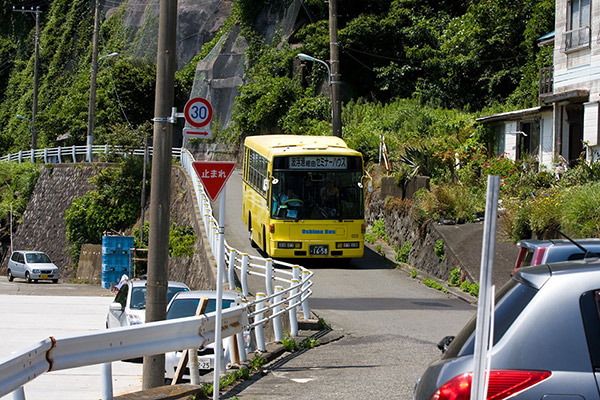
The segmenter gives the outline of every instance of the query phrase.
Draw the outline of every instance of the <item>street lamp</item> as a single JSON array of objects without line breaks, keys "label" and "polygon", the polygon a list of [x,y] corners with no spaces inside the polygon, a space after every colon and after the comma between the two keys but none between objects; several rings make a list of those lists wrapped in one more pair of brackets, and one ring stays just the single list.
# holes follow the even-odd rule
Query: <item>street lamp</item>
[{"label": "street lamp", "polygon": [[324,61],[302,53],[298,53],[298,58],[308,61],[321,63],[327,68],[328,76],[328,83],[330,87],[330,95],[332,106],[332,128],[334,136],[341,137],[341,109],[338,97],[339,89],[338,91],[338,86],[341,82],[337,79],[332,81],[332,73],[330,67],[328,63]]},{"label": "street lamp", "polygon": [[86,158],[88,162],[92,162],[92,149],[94,132],[95,124],[95,113],[96,91],[96,78],[98,67],[99,62],[104,59],[116,56],[120,53],[114,52],[103,56],[96,60],[93,55],[92,59],[91,80],[90,85],[89,108],[88,118],[87,139],[87,154]]},{"label": "street lamp", "polygon": [[324,61],[305,54],[304,53],[300,53],[297,55],[300,59],[313,62],[318,62],[322,64],[327,68],[328,74],[328,83],[331,87],[331,71],[329,65],[329,64]]}]

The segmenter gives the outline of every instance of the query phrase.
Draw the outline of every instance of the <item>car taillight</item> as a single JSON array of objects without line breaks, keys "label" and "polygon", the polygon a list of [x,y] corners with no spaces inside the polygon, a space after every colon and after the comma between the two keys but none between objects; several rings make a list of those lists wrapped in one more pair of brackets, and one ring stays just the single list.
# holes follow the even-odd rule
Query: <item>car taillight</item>
[{"label": "car taillight", "polygon": [[[505,399],[534,385],[546,379],[551,376],[551,372],[547,371],[500,370],[491,370],[488,386],[487,400],[500,400]],[[470,400],[471,394],[472,371],[454,377],[439,388],[429,400]]]},{"label": "car taillight", "polygon": [[536,248],[533,259],[532,258],[531,266],[539,265],[542,264],[542,261],[545,253],[547,249],[547,247],[541,247],[537,249]]}]

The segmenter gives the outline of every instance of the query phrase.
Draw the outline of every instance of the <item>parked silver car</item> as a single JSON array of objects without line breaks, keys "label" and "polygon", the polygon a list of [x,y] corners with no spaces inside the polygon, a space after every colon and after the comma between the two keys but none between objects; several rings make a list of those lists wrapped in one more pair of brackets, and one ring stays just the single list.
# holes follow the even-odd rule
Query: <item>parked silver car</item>
[{"label": "parked silver car", "polygon": [[14,251],[11,256],[8,263],[7,273],[8,281],[11,282],[16,278],[22,278],[26,279],[28,283],[35,282],[39,280],[50,280],[54,283],[57,283],[59,278],[59,269],[50,259],[45,253],[38,251]]},{"label": "parked silver car", "polygon": [[[146,294],[146,280],[131,279],[125,282],[120,288],[114,300],[110,305],[106,321],[106,327],[109,328],[141,324],[145,322]],[[179,282],[169,281],[167,289],[167,305],[176,293],[183,291],[189,291],[189,287],[183,283]]]},{"label": "parked silver car", "polygon": [[521,240],[517,244],[520,250],[514,268],[513,273],[519,268],[557,262],[578,260],[597,257],[600,252],[600,238],[590,238],[572,240],[564,239],[557,239],[541,240],[533,239]]},{"label": "parked silver car", "polygon": [[[519,269],[504,287],[496,295],[490,379],[488,399],[500,400],[509,398],[530,400],[573,399],[600,399],[600,393],[597,383],[600,361],[600,261],[596,258],[577,261],[548,264]],[[450,343],[440,360],[433,362],[418,381],[415,389],[414,400],[470,399],[476,321],[474,317]]]},{"label": "parked silver car", "polygon": [[[209,299],[203,314],[206,314],[216,311],[216,291],[212,290],[206,290],[204,291],[191,291],[183,293],[179,293],[172,299],[167,308],[167,320],[195,316],[201,298],[205,297]],[[200,371],[208,372],[214,368],[215,355],[214,354],[214,343],[198,349],[198,367]],[[185,349],[171,352],[165,354],[165,377],[167,381],[172,380],[176,371],[180,359]],[[222,309],[226,309],[235,306],[238,301],[240,294],[229,292],[223,292]],[[224,340],[223,350],[225,363],[231,362],[231,355],[233,351],[231,340]],[[186,367],[183,376],[184,380],[190,380],[189,368]],[[245,333],[244,338],[247,349],[249,342],[249,333]]]}]

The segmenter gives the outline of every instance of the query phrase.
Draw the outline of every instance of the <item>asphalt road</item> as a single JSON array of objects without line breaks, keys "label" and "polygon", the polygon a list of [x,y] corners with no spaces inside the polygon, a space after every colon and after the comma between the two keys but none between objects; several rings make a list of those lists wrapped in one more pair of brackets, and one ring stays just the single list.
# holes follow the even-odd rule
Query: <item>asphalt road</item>
[{"label": "asphalt road", "polygon": [[[337,266],[330,261],[306,263],[307,267],[315,272],[313,294],[310,300],[311,310],[343,335],[342,339],[298,354],[285,356],[267,368],[270,372],[256,381],[250,381],[223,395],[222,399],[237,396],[240,400],[272,400],[286,398],[299,400],[330,399],[411,399],[415,381],[429,364],[441,355],[436,345],[445,335],[455,335],[475,313],[475,307],[455,297],[429,288],[399,269],[394,268],[388,261],[367,249],[365,256],[345,267]],[[250,248],[247,231],[241,223],[241,170],[236,170],[227,183],[225,233],[227,242],[233,247],[251,254],[259,254],[257,250]]]},{"label": "asphalt road", "polygon": [[[23,280],[16,279],[11,284],[3,276],[0,280],[0,307],[2,311],[2,323],[0,327],[0,361],[10,356],[12,352],[24,350],[51,336],[58,338],[103,329],[109,304],[114,297],[108,289],[90,285],[39,283],[28,284]],[[100,398],[102,386],[100,365],[44,373],[24,386],[25,398],[30,399],[59,400],[70,399],[92,400]],[[142,365],[115,361],[112,365],[113,381],[113,391],[115,395],[140,390],[142,385]],[[14,398],[10,394],[0,398],[0,400],[8,400]]]}]

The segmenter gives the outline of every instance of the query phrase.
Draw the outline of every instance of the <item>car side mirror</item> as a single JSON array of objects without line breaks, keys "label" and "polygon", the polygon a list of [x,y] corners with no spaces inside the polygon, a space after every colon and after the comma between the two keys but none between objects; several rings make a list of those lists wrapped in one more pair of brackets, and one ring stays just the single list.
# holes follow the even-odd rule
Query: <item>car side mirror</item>
[{"label": "car side mirror", "polygon": [[109,309],[111,311],[119,311],[119,312],[123,311],[123,307],[120,303],[116,302],[114,302],[110,304]]},{"label": "car side mirror", "polygon": [[446,336],[439,342],[437,346],[441,351],[443,353],[445,353],[447,350],[450,344],[451,344],[455,337],[453,336]]}]

